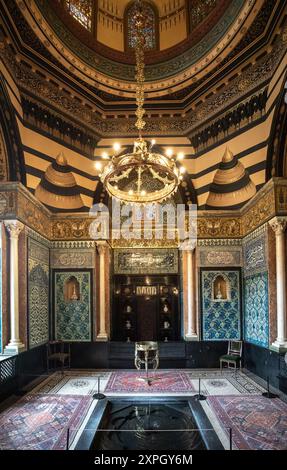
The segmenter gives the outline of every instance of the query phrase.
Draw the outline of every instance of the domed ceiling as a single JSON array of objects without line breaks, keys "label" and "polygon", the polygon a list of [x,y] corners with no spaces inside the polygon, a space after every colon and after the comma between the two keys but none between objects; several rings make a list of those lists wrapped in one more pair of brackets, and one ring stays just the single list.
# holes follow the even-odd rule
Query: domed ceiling
[{"label": "domed ceiling", "polygon": [[[255,18],[261,2],[247,2],[243,0],[207,0],[203,1],[171,0],[157,0],[144,3],[150,6],[150,28],[153,32],[153,38],[146,53],[146,86],[147,98],[154,98],[166,95],[187,87],[204,77],[220,64],[237,45]],[[128,33],[132,27],[131,23],[133,2],[126,0],[102,0],[96,1],[37,0],[29,5],[29,13],[26,17],[51,53],[82,80],[107,92],[118,96],[133,97],[134,89],[134,53],[131,46]]]}]

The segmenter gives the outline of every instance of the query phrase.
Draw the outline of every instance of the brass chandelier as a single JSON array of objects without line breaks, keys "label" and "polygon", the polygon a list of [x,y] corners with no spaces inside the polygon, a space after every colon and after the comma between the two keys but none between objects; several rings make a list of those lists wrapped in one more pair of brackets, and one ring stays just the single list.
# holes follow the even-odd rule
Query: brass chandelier
[{"label": "brass chandelier", "polygon": [[[177,190],[186,168],[177,166],[176,160],[180,160],[184,157],[181,152],[174,158],[172,149],[168,149],[165,155],[154,152],[153,148],[155,144],[155,140],[148,142],[142,138],[142,133],[146,123],[144,119],[145,112],[144,107],[144,56],[145,40],[144,33],[146,20],[141,7],[141,1],[137,0],[138,8],[135,16],[136,38],[135,50],[136,58],[136,102],[137,106],[136,113],[136,121],[135,125],[140,136],[135,140],[132,153],[120,154],[120,144],[113,145],[116,152],[112,157],[111,161],[104,168],[100,176],[104,187],[110,196],[116,197],[123,202],[141,204],[158,202],[162,202],[174,194]],[[108,158],[107,153],[103,157]]]}]

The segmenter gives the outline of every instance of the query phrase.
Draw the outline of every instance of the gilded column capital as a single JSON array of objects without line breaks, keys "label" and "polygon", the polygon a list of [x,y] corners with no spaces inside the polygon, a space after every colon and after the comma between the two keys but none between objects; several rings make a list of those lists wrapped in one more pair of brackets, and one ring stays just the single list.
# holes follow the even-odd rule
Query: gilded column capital
[{"label": "gilded column capital", "polygon": [[276,235],[279,235],[285,232],[287,225],[287,218],[281,217],[275,217],[269,221],[269,224]]},{"label": "gilded column capital", "polygon": [[97,242],[96,246],[97,246],[98,253],[101,255],[104,255],[105,254],[108,247],[108,244],[105,242]]},{"label": "gilded column capital", "polygon": [[193,253],[197,245],[197,240],[193,239],[188,239],[181,243],[180,244],[180,249],[185,252],[188,253],[188,252]]},{"label": "gilded column capital", "polygon": [[18,239],[20,233],[23,229],[24,228],[24,224],[17,220],[7,220],[3,222],[9,234],[11,240],[12,239]]}]

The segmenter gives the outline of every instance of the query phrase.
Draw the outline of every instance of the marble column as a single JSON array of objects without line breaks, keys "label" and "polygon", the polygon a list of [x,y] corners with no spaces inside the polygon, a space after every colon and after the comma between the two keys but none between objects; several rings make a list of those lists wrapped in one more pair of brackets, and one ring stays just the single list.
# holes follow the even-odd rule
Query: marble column
[{"label": "marble column", "polygon": [[17,354],[26,347],[20,340],[19,327],[19,273],[18,247],[19,235],[24,227],[22,223],[16,220],[3,221],[9,234],[10,242],[10,283],[9,287],[10,297],[10,343],[5,347],[4,354]]},{"label": "marble column", "polygon": [[285,232],[287,224],[287,219],[280,217],[274,217],[269,223],[275,233],[276,241],[276,280],[277,302],[277,338],[271,347],[278,351],[287,350],[287,334],[286,301],[286,265]]},{"label": "marble column", "polygon": [[186,301],[187,309],[187,330],[185,336],[185,340],[193,340],[197,339],[197,332],[196,334],[197,326],[196,306],[195,301],[195,267],[194,263],[195,257],[195,252],[194,248],[186,250],[186,273],[187,303]]},{"label": "marble column", "polygon": [[99,341],[107,341],[108,337],[106,329],[106,271],[105,267],[106,259],[106,244],[97,243],[97,247],[99,255],[99,303],[100,314],[99,317],[99,330],[96,338],[98,342]]}]

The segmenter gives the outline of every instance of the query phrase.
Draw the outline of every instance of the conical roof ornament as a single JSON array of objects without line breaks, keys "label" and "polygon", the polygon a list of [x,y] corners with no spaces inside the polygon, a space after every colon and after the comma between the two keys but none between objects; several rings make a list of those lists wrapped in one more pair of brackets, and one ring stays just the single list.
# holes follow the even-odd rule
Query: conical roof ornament
[{"label": "conical roof ornament", "polygon": [[84,205],[80,194],[80,190],[77,184],[74,176],[63,152],[62,151],[48,167],[42,177],[40,182],[35,191],[35,196],[53,211],[62,210],[68,210],[73,211],[82,209]]},{"label": "conical roof ornament", "polygon": [[224,154],[214,177],[206,204],[206,209],[232,209],[239,208],[246,202],[256,194],[256,188],[243,164],[233,154],[230,149],[226,147]]}]

